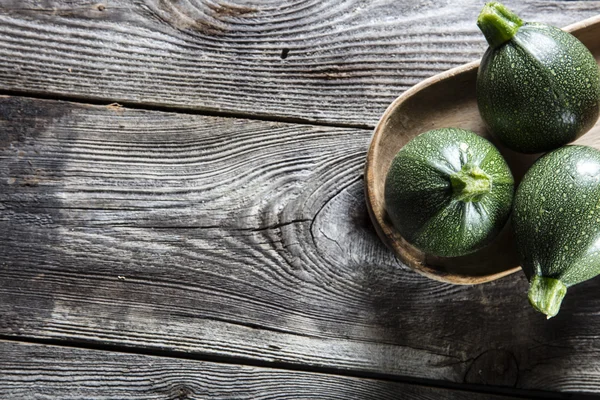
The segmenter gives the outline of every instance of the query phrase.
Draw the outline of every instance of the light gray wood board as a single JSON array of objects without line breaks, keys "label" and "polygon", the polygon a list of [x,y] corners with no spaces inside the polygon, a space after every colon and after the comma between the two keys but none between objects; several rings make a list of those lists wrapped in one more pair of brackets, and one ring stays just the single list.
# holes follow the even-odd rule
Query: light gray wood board
[{"label": "light gray wood board", "polygon": [[[409,87],[435,74],[481,57],[486,45],[474,22],[484,2],[480,0],[438,1],[410,0],[237,0],[225,2],[214,0],[114,0],[102,2],[87,0],[0,0],[0,89],[39,94],[75,97],[233,113],[372,127],[391,101]],[[504,2],[525,18],[563,26],[600,13],[600,1],[509,1]],[[287,58],[281,58],[287,48]]]},{"label": "light gray wood board", "polygon": [[543,390],[600,392],[600,372],[597,367],[600,279],[570,289],[559,316],[548,322],[531,308],[526,299],[527,282],[521,273],[480,287],[454,286],[429,280],[403,267],[377,238],[366,212],[361,173],[371,132],[365,130],[291,124],[106,107],[12,97],[0,97],[0,335],[101,344],[190,353],[199,356],[224,356],[253,362],[320,367],[456,382],[465,382]]},{"label": "light gray wood board", "polygon": [[477,393],[369,379],[228,364],[74,348],[4,341],[0,341],[0,399],[86,399],[145,399],[246,399],[328,399],[377,400],[382,399],[431,400],[509,400],[513,397]]}]

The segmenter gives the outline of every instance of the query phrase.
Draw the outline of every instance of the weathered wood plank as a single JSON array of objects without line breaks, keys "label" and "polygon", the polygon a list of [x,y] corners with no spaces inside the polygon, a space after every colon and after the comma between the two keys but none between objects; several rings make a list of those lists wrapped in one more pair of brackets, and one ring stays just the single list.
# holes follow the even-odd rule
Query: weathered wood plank
[{"label": "weathered wood plank", "polygon": [[253,362],[311,366],[430,379],[557,391],[600,392],[600,372],[597,367],[600,298],[597,294],[600,280],[592,280],[570,291],[557,318],[547,321],[530,307],[526,299],[527,282],[521,274],[477,287],[453,286],[429,280],[405,269],[377,239],[366,213],[361,175],[370,132],[357,129],[325,127],[158,112],[2,96],[0,108],[0,335],[113,345],[229,357]]},{"label": "weathered wood plank", "polygon": [[[366,126],[373,126],[390,102],[404,90],[427,77],[480,57],[486,46],[474,23],[483,1],[381,0],[377,1],[347,0],[238,0],[225,2],[218,0],[113,0],[104,3],[93,0],[0,0],[0,89],[39,94],[66,96],[264,116]],[[600,13],[600,1],[572,1],[506,0],[507,4],[527,18],[563,26]]]},{"label": "weathered wood plank", "polygon": [[360,378],[274,369],[142,355],[13,342],[0,341],[0,399],[58,399],[63,400],[86,399],[145,399],[246,399],[322,399],[381,400],[388,399],[427,400],[509,400],[515,397],[494,395]]}]

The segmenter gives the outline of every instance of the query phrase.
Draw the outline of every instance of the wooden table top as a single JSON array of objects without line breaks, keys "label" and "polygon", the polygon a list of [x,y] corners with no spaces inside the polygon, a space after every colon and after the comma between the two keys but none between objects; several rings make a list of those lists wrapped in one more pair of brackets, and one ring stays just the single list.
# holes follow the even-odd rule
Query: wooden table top
[{"label": "wooden table top", "polygon": [[[591,398],[600,393],[600,278],[570,289],[559,316],[547,321],[526,300],[527,281],[522,273],[478,286],[455,286],[429,280],[404,267],[377,238],[365,208],[362,171],[373,128],[390,101],[424,78],[481,57],[486,46],[474,22],[484,1],[374,0],[88,0],[0,0],[0,399],[446,399]],[[527,19],[563,26],[600,13],[600,1],[510,1],[505,3]]]}]

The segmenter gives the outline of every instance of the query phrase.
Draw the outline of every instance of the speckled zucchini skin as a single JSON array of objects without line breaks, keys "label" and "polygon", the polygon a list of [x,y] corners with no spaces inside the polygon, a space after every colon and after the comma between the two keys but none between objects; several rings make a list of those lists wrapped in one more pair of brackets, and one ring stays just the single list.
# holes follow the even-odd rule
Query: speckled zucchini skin
[{"label": "speckled zucchini skin", "polygon": [[[495,147],[487,140],[470,131],[452,128],[429,131],[418,136],[403,147],[395,157],[388,172],[385,187],[386,210],[392,222],[406,240],[426,253],[446,257],[459,256],[473,252],[489,243],[505,225],[511,209],[514,190],[514,181],[508,165]],[[456,198],[450,178],[466,165],[478,166],[491,180],[491,190],[476,201],[463,201]]]},{"label": "speckled zucchini skin", "polygon": [[495,48],[490,47],[483,56],[477,79],[477,96],[479,109],[483,119],[493,133],[508,147],[519,152],[533,153],[550,151],[570,142],[587,132],[597,121],[600,109],[600,73],[597,63],[587,48],[572,35],[552,26],[536,23],[525,23],[509,41]]},{"label": "speckled zucchini skin", "polygon": [[530,281],[534,275],[558,279],[568,287],[589,279],[600,274],[600,151],[589,147],[572,145],[563,147],[545,155],[532,166],[523,179],[517,190],[514,203],[513,223],[517,245],[523,269]]}]

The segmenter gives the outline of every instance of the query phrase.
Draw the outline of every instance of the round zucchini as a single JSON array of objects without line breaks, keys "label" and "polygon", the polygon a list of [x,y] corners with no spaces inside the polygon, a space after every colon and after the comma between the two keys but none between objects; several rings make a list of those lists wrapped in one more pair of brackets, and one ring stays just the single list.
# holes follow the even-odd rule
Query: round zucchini
[{"label": "round zucchini", "polygon": [[426,253],[439,256],[451,257],[464,255],[482,248],[492,240],[506,223],[512,204],[514,189],[514,182],[510,169],[497,149],[487,140],[470,131],[454,128],[447,128],[429,131],[416,137],[404,146],[394,158],[387,174],[385,185],[386,210],[393,224],[407,241]]},{"label": "round zucchini", "polygon": [[518,188],[514,202],[513,223],[518,250],[522,267],[530,282],[528,297],[534,308],[550,317],[557,314],[568,287],[594,277],[600,273],[600,151],[590,147],[569,145],[544,155],[527,172]]},{"label": "round zucchini", "polygon": [[555,27],[539,23],[524,22],[501,4],[493,2],[484,6],[477,23],[490,45],[482,59],[478,72],[476,89],[478,105],[481,116],[492,132],[508,147],[518,152],[533,153],[551,151],[574,140],[589,130],[598,119],[600,108],[600,74],[598,66],[590,51],[574,36]]}]

